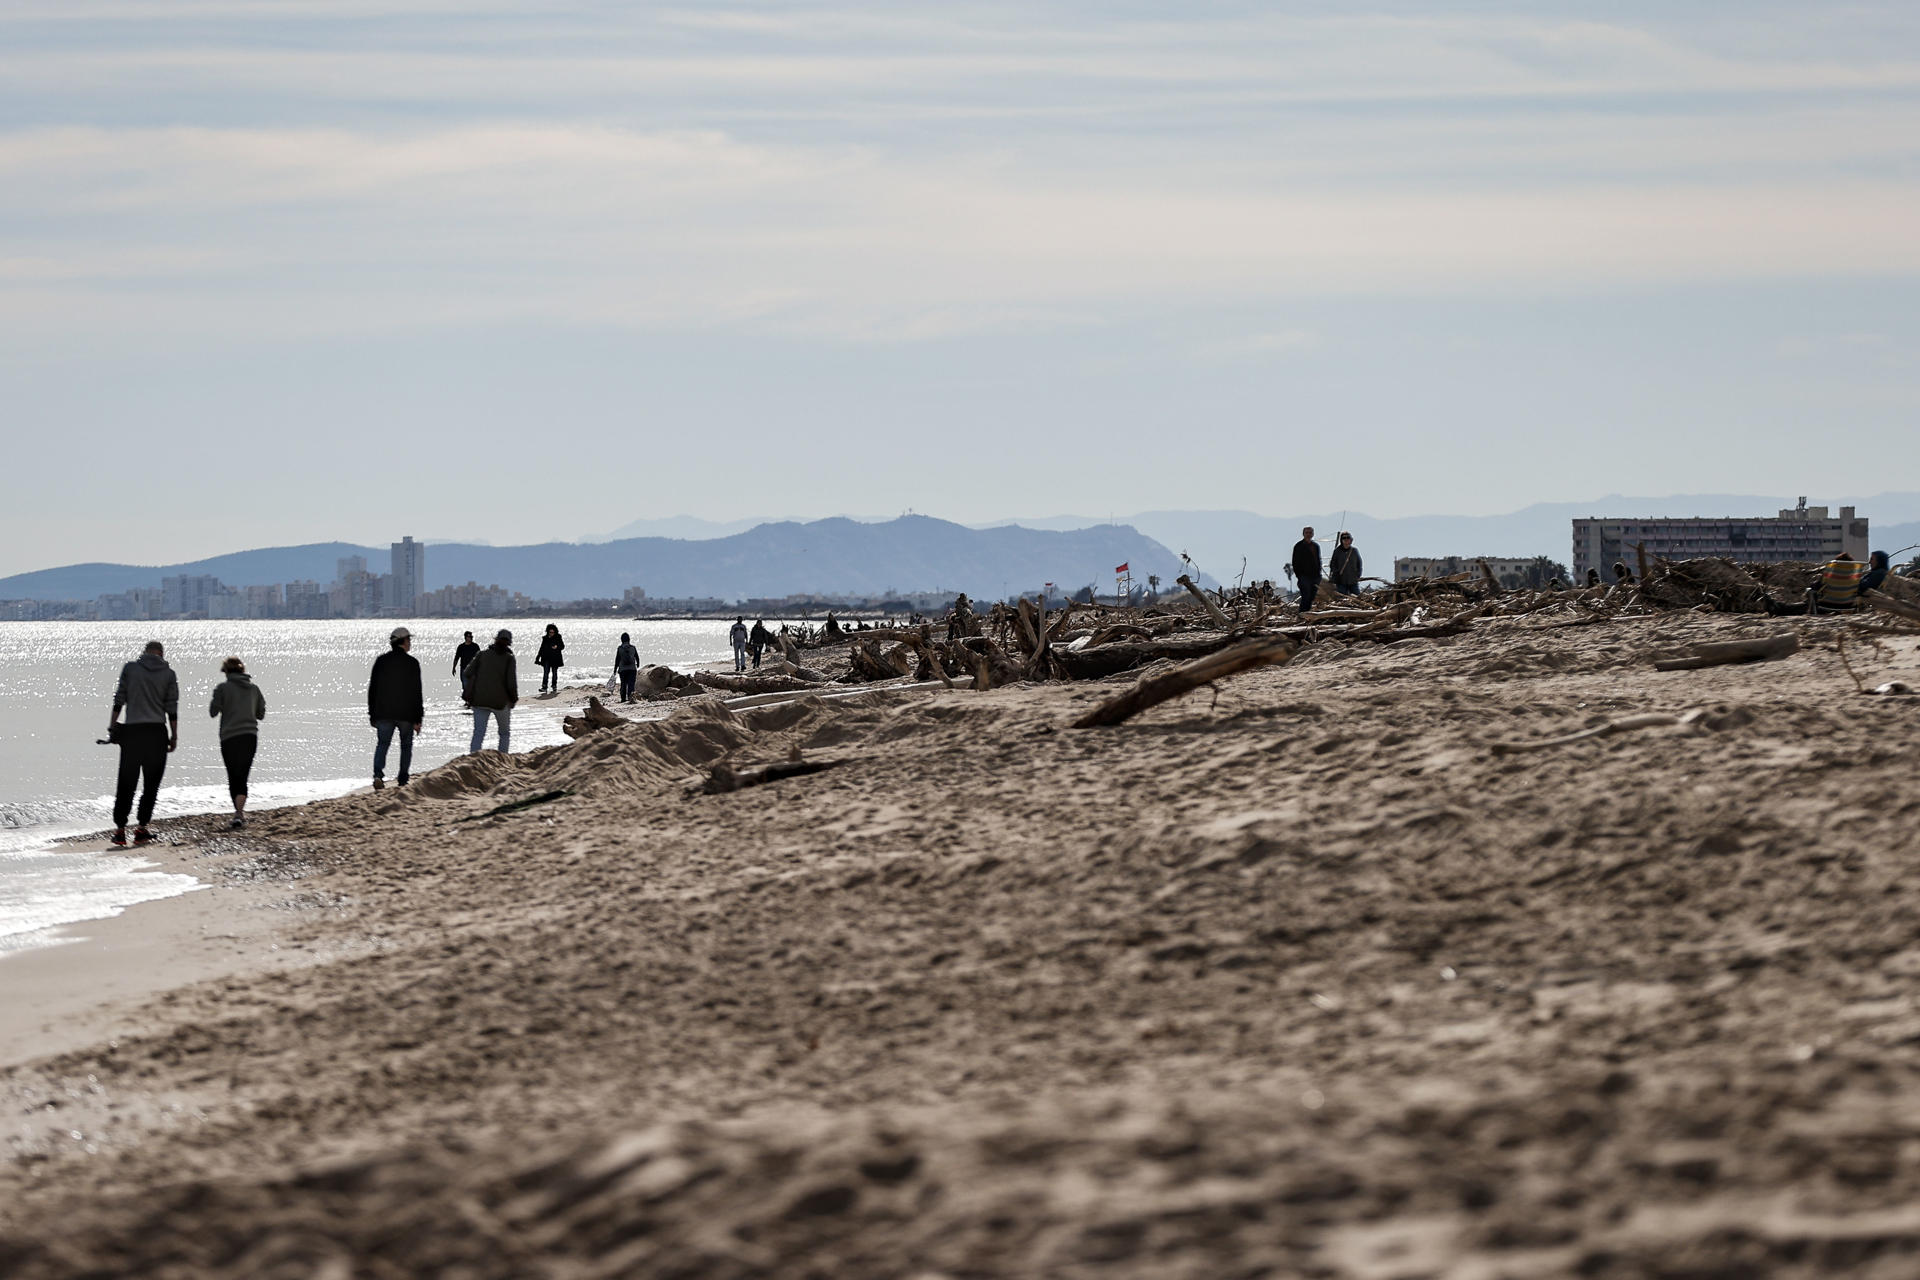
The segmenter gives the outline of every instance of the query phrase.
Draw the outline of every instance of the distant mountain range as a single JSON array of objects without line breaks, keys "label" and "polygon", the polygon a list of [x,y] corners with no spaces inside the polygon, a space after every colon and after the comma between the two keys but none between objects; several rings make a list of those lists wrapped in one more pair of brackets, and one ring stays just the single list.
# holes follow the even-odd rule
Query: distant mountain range
[{"label": "distant mountain range", "polygon": [[[1084,530],[1116,524],[1133,528],[1177,555],[1185,551],[1203,572],[1226,582],[1241,576],[1244,557],[1246,579],[1282,579],[1282,569],[1303,526],[1314,526],[1317,537],[1328,543],[1342,527],[1353,533],[1369,574],[1390,578],[1393,559],[1404,556],[1485,556],[1518,558],[1542,555],[1564,563],[1571,559],[1571,519],[1589,516],[1766,516],[1797,503],[1797,495],[1698,494],[1651,497],[1614,494],[1584,502],[1537,504],[1509,513],[1485,516],[1432,515],[1380,519],[1358,511],[1269,516],[1243,511],[1155,510],[1110,519],[1076,514],[1020,518],[969,527],[984,529],[1012,526],[1040,530]],[[1920,542],[1920,493],[1885,493],[1871,497],[1812,498],[1813,505],[1852,506],[1871,521],[1873,547],[1893,552]],[[737,531],[735,525],[682,516],[636,521],[615,533],[636,537],[643,531],[687,538],[710,538]],[[748,529],[764,521],[739,522]]]},{"label": "distant mountain range", "polygon": [[[763,524],[741,533],[701,540],[642,537],[602,543],[554,543],[518,547],[436,544],[426,550],[427,589],[474,581],[557,601],[621,595],[628,587],[641,586],[651,597],[716,597],[729,600],[806,593],[870,596],[885,592],[962,591],[984,598],[1037,589],[1049,580],[1067,592],[1092,582],[1111,591],[1114,567],[1127,562],[1139,582],[1154,573],[1169,581],[1182,570],[1177,558],[1164,547],[1126,526],[1104,524],[1080,530],[1035,530],[1012,526],[980,530],[923,516],[909,516],[875,524],[845,519]],[[88,563],[0,578],[0,599],[82,600],[139,587],[156,588],[166,576],[212,574],[231,587],[310,579],[325,584],[335,577],[337,560],[361,554],[376,571],[388,566],[388,550],[339,542],[239,552],[188,563],[158,566]]]}]

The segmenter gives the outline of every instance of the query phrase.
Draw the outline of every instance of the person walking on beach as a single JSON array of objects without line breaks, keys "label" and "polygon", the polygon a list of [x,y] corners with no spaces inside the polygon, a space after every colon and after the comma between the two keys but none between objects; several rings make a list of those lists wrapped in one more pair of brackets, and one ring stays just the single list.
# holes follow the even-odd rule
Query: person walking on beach
[{"label": "person walking on beach", "polygon": [[754,668],[758,669],[761,664],[763,651],[774,644],[774,635],[765,627],[763,619],[756,619],[749,636],[749,650]]},{"label": "person walking on beach", "polygon": [[229,827],[236,830],[244,827],[249,778],[258,743],[258,721],[266,715],[266,703],[262,692],[252,681],[239,656],[228,656],[220,666],[226,680],[213,687],[209,715],[219,719],[219,742],[222,759],[226,769],[234,815]]},{"label": "person walking on beach", "polygon": [[377,735],[373,767],[373,789],[384,789],[384,770],[389,749],[396,732],[401,740],[396,785],[403,787],[409,782],[413,737],[420,729],[424,718],[424,697],[420,663],[410,655],[411,632],[402,625],[390,633],[390,650],[374,661],[368,691],[368,715]]},{"label": "person walking on beach", "polygon": [[1342,532],[1338,535],[1337,545],[1330,558],[1329,565],[1329,574],[1336,592],[1342,595],[1353,596],[1359,594],[1359,584],[1363,573],[1361,557],[1354,545],[1352,533]]},{"label": "person walking on beach", "polygon": [[1299,610],[1303,613],[1312,610],[1323,575],[1321,552],[1314,538],[1314,530],[1311,526],[1303,528],[1303,537],[1292,550],[1291,565],[1300,595]]},{"label": "person walking on beach", "polygon": [[746,653],[749,640],[749,632],[743,617],[737,617],[729,633],[731,644],[735,655],[736,673],[743,672],[747,669]]},{"label": "person walking on beach", "polygon": [[548,623],[536,656],[536,663],[543,671],[541,693],[549,692],[549,686],[554,693],[559,691],[558,672],[564,665],[563,659],[564,641],[556,624]]},{"label": "person walking on beach", "polygon": [[492,645],[478,654],[470,665],[464,699],[474,710],[474,723],[470,752],[476,753],[483,749],[489,716],[498,720],[498,748],[503,754],[509,750],[511,711],[518,699],[516,660],[511,648],[512,634],[508,629],[498,631]]},{"label": "person walking on beach", "polygon": [[614,659],[614,668],[619,678],[620,702],[633,702],[639,659],[637,649],[631,642],[630,633],[623,632]]},{"label": "person walking on beach", "polygon": [[148,642],[141,656],[123,666],[114,697],[109,722],[109,740],[120,745],[120,755],[113,815],[115,829],[110,842],[118,848],[127,845],[126,823],[132,808],[136,783],[141,787],[137,824],[132,838],[135,845],[147,845],[155,839],[149,827],[169,754],[178,748],[178,680],[164,659],[164,645],[156,640]]},{"label": "person walking on beach", "polygon": [[454,651],[452,674],[464,683],[466,668],[480,650],[480,646],[475,642],[472,631],[464,631],[463,641]]}]

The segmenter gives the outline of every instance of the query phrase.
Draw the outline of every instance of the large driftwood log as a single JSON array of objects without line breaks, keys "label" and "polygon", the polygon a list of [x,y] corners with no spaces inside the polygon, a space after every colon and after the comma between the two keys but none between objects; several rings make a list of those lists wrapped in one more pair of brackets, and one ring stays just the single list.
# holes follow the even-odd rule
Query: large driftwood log
[{"label": "large driftwood log", "polygon": [[596,696],[591,696],[582,714],[578,716],[567,716],[563,718],[563,731],[569,736],[577,739],[597,730],[628,723],[627,719],[607,709]]},{"label": "large driftwood log", "polygon": [[1188,574],[1180,574],[1175,581],[1183,587],[1199,601],[1214,625],[1223,630],[1231,630],[1232,623],[1214,601],[1194,583]]},{"label": "large driftwood log", "polygon": [[1156,674],[1145,677],[1123,693],[1103,701],[1071,723],[1074,728],[1116,725],[1151,707],[1240,672],[1289,660],[1295,651],[1295,644],[1284,636],[1266,635],[1244,640],[1219,651]]},{"label": "large driftwood log", "polygon": [[1118,674],[1159,660],[1188,661],[1220,651],[1232,643],[1232,637],[1224,633],[1204,633],[1193,636],[1141,641],[1121,641],[1078,650],[1062,649],[1055,651],[1054,658],[1069,677],[1075,679],[1095,679]]},{"label": "large driftwood log", "polygon": [[817,689],[822,682],[782,673],[732,674],[697,671],[690,676],[694,682],[704,687],[742,694],[773,692],[800,691]]},{"label": "large driftwood log", "polygon": [[1897,599],[1881,591],[1869,590],[1863,597],[1873,609],[1913,621],[1920,621],[1920,608]]},{"label": "large driftwood log", "polygon": [[1780,659],[1797,652],[1800,646],[1798,636],[1791,632],[1758,639],[1699,644],[1691,656],[1659,660],[1653,664],[1658,671],[1689,670],[1731,664]]}]

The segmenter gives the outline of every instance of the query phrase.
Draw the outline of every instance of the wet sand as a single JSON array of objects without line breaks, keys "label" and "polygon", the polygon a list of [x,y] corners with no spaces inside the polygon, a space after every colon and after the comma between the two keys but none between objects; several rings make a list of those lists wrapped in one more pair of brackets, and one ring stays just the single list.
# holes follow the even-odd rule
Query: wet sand
[{"label": "wet sand", "polygon": [[[705,702],[555,749],[455,761],[408,788],[262,814],[241,840],[210,835],[185,856],[267,887],[217,900],[253,959],[54,1031],[1,1075],[0,1271],[23,1276],[1240,1276],[1427,1277],[1909,1275],[1919,1268],[1920,882],[1914,881],[1918,699],[1858,696],[1832,645],[1842,622],[1674,614],[1567,627],[1528,617],[1395,646],[1323,647],[1107,730],[1068,730],[1073,715],[1129,681],[772,705],[734,715]],[[1782,662],[1655,674],[1656,653],[1792,627],[1806,647]],[[1554,736],[1607,717],[1693,708],[1702,722],[1501,757],[1487,743]],[[784,760],[796,749],[837,768],[724,796],[689,793],[706,765]],[[1847,650],[1863,675],[1920,683],[1915,639]],[[561,789],[567,797],[472,821],[493,806]],[[262,939],[303,959],[260,964]]]}]

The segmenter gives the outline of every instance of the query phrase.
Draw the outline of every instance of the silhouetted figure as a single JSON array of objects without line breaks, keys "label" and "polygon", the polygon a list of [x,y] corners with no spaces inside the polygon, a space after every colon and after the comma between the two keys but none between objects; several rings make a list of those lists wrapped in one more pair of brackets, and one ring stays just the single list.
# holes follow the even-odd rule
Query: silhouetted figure
[{"label": "silhouetted figure", "polygon": [[475,720],[469,752],[476,753],[483,749],[489,716],[498,720],[498,748],[503,754],[509,750],[511,712],[518,700],[516,659],[511,649],[512,632],[504,629],[497,632],[493,644],[479,653],[470,665],[463,698],[473,708]]},{"label": "silhouetted figure", "polygon": [[413,735],[419,731],[424,718],[424,697],[420,663],[410,655],[411,633],[403,625],[391,631],[389,651],[378,658],[373,665],[368,690],[368,715],[377,735],[373,769],[373,789],[384,789],[384,770],[390,746],[396,732],[401,740],[396,785],[404,787],[409,782]]},{"label": "silhouetted figure", "polygon": [[1329,575],[1336,591],[1342,595],[1353,596],[1358,594],[1360,581],[1363,575],[1362,558],[1354,545],[1351,533],[1341,532],[1338,538],[1338,543],[1329,560]]},{"label": "silhouetted figure", "polygon": [[1323,576],[1321,552],[1314,538],[1314,530],[1311,526],[1303,528],[1303,537],[1292,550],[1291,566],[1300,595],[1300,609],[1303,613],[1312,609]]},{"label": "silhouetted figure", "polygon": [[226,769],[234,815],[230,825],[234,830],[244,827],[250,772],[257,752],[259,720],[266,715],[266,704],[262,691],[252,682],[240,657],[230,656],[220,665],[226,679],[212,690],[209,715],[219,719],[219,740],[222,759]]},{"label": "silhouetted figure", "polygon": [[614,667],[619,680],[621,702],[633,702],[639,664],[637,648],[632,644],[630,634],[623,631],[614,659]]},{"label": "silhouetted figure", "polygon": [[559,672],[564,665],[564,641],[556,624],[548,623],[536,656],[536,664],[541,667],[543,674],[541,692],[558,692],[558,682]]},{"label": "silhouetted figure", "polygon": [[120,745],[120,756],[113,815],[115,829],[110,842],[116,846],[127,845],[126,821],[131,811],[136,783],[140,786],[138,821],[133,838],[134,845],[146,845],[155,838],[149,829],[168,755],[178,746],[178,681],[164,658],[164,646],[157,640],[148,642],[141,656],[123,667],[115,693],[109,723],[109,740]]}]

